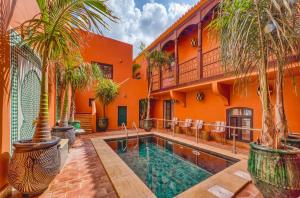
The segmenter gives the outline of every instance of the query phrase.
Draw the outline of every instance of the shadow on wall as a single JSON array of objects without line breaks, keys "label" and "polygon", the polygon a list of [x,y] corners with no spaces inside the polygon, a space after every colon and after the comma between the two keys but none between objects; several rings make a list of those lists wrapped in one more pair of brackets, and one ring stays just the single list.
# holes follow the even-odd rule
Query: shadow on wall
[{"label": "shadow on wall", "polygon": [[10,60],[9,56],[10,52],[8,28],[13,15],[14,10],[16,6],[17,0],[0,0],[0,47],[0,99],[1,103],[0,112],[0,168],[0,194],[2,188],[7,184],[6,177],[9,158],[9,145],[10,141],[9,136],[9,116],[7,116],[9,109],[9,105],[10,81],[9,83],[10,77]]}]

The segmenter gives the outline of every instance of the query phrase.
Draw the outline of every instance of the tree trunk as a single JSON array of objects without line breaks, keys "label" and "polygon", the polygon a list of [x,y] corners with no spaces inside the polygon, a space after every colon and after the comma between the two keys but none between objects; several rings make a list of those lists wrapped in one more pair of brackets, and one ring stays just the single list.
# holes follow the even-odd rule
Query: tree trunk
[{"label": "tree trunk", "polygon": [[274,123],[272,111],[272,106],[270,101],[269,88],[267,75],[268,63],[268,55],[267,50],[265,44],[265,38],[263,32],[263,26],[261,23],[260,13],[261,11],[259,5],[259,0],[255,0],[254,2],[256,7],[257,16],[257,20],[259,28],[259,33],[258,38],[259,38],[261,65],[260,64],[258,68],[259,74],[260,93],[260,98],[262,105],[262,132],[261,136],[262,144],[266,146],[273,146],[274,148],[274,131]]},{"label": "tree trunk", "polygon": [[278,140],[277,144],[279,145],[280,143],[280,139],[286,136],[287,134],[288,129],[287,126],[287,121],[285,113],[284,105],[283,88],[283,81],[284,75],[283,66],[284,66],[280,60],[279,60],[276,79],[276,99],[275,112],[275,116],[276,130],[278,134]]},{"label": "tree trunk", "polygon": [[65,89],[64,104],[63,102],[62,116],[60,120],[60,127],[67,127],[68,125],[68,117],[69,101],[69,84],[68,82]]},{"label": "tree trunk", "polygon": [[75,94],[76,90],[72,88],[71,104],[70,113],[70,121],[73,122],[75,121],[75,113],[76,109],[75,104]]},{"label": "tree trunk", "polygon": [[105,104],[104,105],[103,103],[103,118],[107,118],[106,117]]},{"label": "tree trunk", "polygon": [[149,77],[150,75],[149,79],[150,77],[149,82],[148,90],[147,101],[147,112],[146,119],[149,120],[150,118],[150,105],[151,107],[150,100],[152,85],[152,77],[150,74]]},{"label": "tree trunk", "polygon": [[41,88],[40,101],[39,114],[36,126],[35,132],[33,136],[33,142],[42,142],[51,140],[51,134],[49,126],[49,121],[48,102],[48,69],[46,60],[47,60],[46,56],[44,56],[42,64],[42,73]]}]

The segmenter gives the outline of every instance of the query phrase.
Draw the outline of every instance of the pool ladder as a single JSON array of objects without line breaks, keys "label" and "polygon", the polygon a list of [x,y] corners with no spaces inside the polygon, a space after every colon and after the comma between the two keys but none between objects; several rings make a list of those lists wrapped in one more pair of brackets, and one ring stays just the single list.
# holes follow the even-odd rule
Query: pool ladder
[{"label": "pool ladder", "polygon": [[135,148],[139,146],[139,131],[137,127],[135,122],[132,123],[132,129],[133,127],[136,131],[137,137],[136,136],[137,142],[137,143],[135,147]]},{"label": "pool ladder", "polygon": [[126,145],[122,151],[125,151],[127,149],[128,141],[128,131],[126,126],[125,123],[122,123],[122,130],[124,130],[126,134]]}]

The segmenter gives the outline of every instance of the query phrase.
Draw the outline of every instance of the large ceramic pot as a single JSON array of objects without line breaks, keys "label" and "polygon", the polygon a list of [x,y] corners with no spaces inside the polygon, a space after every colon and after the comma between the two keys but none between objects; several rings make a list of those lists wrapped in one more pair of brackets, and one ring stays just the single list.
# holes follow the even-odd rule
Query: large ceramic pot
[{"label": "large ceramic pot", "polygon": [[107,130],[108,126],[108,118],[99,118],[98,121],[97,127],[97,131],[103,132]]},{"label": "large ceramic pot", "polygon": [[281,198],[296,197],[300,196],[300,149],[293,147],[289,147],[285,150],[277,150],[269,148],[253,143],[250,143],[250,156],[248,162],[248,170],[251,175],[253,181],[257,188],[258,188],[265,198],[270,198],[279,197]]},{"label": "large ceramic pot", "polygon": [[60,138],[56,137],[52,137],[51,141],[36,143],[34,143],[30,140],[20,141],[13,143],[14,149],[13,155],[9,164],[8,175],[8,180],[11,185],[17,190],[25,195],[34,196],[32,195],[37,195],[45,191],[50,183],[59,172],[60,166],[60,159],[59,144]]},{"label": "large ceramic pot", "polygon": [[148,132],[150,132],[152,130],[153,126],[153,121],[151,119],[147,120],[149,119],[145,119],[144,122],[144,126],[143,126],[145,131]]},{"label": "large ceramic pot", "polygon": [[57,126],[52,128],[52,135],[55,136],[59,137],[63,139],[68,139],[68,143],[71,147],[73,145],[76,139],[74,127],[72,126],[70,126],[64,127]]},{"label": "large ceramic pot", "polygon": [[81,125],[80,126],[80,121],[78,120],[74,120],[76,121],[71,121],[73,122],[69,121],[68,123],[69,125],[74,127],[74,129],[80,129]]},{"label": "large ceramic pot", "polygon": [[300,135],[297,135],[291,134],[286,137],[288,138],[282,139],[282,141],[285,145],[286,142],[287,145],[295,147],[300,149]]}]

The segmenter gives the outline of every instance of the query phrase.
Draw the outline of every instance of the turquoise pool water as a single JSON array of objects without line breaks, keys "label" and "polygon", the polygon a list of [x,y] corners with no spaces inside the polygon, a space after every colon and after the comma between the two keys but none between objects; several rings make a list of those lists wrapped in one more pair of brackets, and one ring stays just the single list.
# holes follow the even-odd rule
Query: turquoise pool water
[{"label": "turquoise pool water", "polygon": [[[214,174],[215,170],[208,171],[207,169],[201,168],[201,160],[200,156],[202,152],[193,149],[167,140],[157,137],[144,137],[139,139],[139,144],[137,144],[137,139],[129,139],[127,148],[125,139],[110,141],[108,143],[126,163],[141,179],[152,191],[158,198],[169,198],[177,195]],[[228,162],[224,168],[233,163],[234,162]],[[190,148],[191,152],[188,152]],[[222,159],[223,161],[227,160]]]}]

